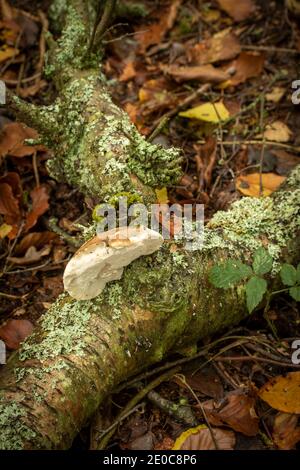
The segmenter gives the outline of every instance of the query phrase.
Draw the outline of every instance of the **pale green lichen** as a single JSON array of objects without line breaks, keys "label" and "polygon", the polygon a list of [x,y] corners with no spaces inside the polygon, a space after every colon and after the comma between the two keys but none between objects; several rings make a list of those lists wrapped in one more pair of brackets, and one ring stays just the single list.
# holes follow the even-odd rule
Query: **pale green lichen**
[{"label": "pale green lichen", "polygon": [[117,319],[121,317],[122,309],[121,311],[122,305],[122,287],[118,282],[114,282],[114,283],[109,284],[105,290],[104,294],[104,298],[106,299],[108,304],[111,308],[111,318],[113,319]]},{"label": "pale green lichen", "polygon": [[287,245],[288,241],[292,239],[300,228],[300,213],[299,209],[300,193],[300,189],[296,189],[300,182],[300,165],[293,171],[286,184],[286,189],[278,192],[271,197],[259,198],[250,198],[246,197],[232,204],[230,211],[226,212],[222,211],[217,212],[208,224],[204,234],[204,243],[202,251],[210,251],[218,248],[227,250],[232,257],[240,257],[241,251],[246,259],[250,259],[254,251],[261,246],[265,247],[274,260],[272,274],[276,274],[280,267],[280,258],[283,250]]},{"label": "pale green lichen", "polygon": [[7,403],[6,401],[4,404],[2,399],[0,402],[0,426],[1,430],[0,437],[0,450],[23,450],[26,443],[32,440],[36,437],[36,433],[25,424],[21,419],[26,416],[26,409],[16,402]]},{"label": "pale green lichen", "polygon": [[19,357],[21,361],[32,358],[44,361],[54,358],[60,355],[74,354],[79,356],[84,354],[84,348],[85,344],[84,339],[88,322],[90,318],[93,305],[92,301],[76,301],[69,298],[66,294],[62,294],[58,300],[41,319],[41,326],[44,336],[40,338],[35,332],[23,343],[21,351],[19,353]]}]

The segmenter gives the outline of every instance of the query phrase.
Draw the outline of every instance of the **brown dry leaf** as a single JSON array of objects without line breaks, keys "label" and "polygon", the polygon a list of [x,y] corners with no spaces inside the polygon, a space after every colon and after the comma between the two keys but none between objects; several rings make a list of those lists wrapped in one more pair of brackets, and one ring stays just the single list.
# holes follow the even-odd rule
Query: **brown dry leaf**
[{"label": "brown dry leaf", "polygon": [[[216,450],[215,442],[212,437],[211,432],[205,425],[201,425],[195,428],[192,428],[182,433],[176,441],[173,447],[173,450]],[[212,429],[213,434],[219,450],[233,450],[235,443],[235,434],[231,431],[227,431],[219,429]]]},{"label": "brown dry leaf", "polygon": [[176,81],[180,82],[188,80],[198,80],[202,82],[220,83],[228,80],[230,76],[228,73],[223,70],[216,68],[213,65],[209,64],[208,65],[190,66],[182,66],[182,67],[174,65],[168,66],[163,66],[162,68],[164,72],[173,77]]},{"label": "brown dry leaf", "polygon": [[129,116],[130,120],[135,124],[137,124],[138,118],[138,110],[139,112],[137,105],[129,102],[127,102],[124,107],[125,110]]},{"label": "brown dry leaf", "polygon": [[26,98],[30,96],[34,96],[41,90],[47,86],[49,84],[44,80],[38,80],[34,85],[26,87],[27,88],[20,88],[19,93],[19,94],[22,98]]},{"label": "brown dry leaf", "polygon": [[135,77],[137,72],[136,71],[133,61],[130,61],[126,63],[121,75],[120,74],[119,81],[124,82],[128,81],[134,78]]},{"label": "brown dry leaf", "polygon": [[7,257],[7,260],[14,264],[22,266],[30,265],[41,260],[41,258],[48,255],[51,251],[51,247],[50,245],[46,245],[39,251],[33,246],[32,246],[28,249],[23,257]]},{"label": "brown dry leaf", "polygon": [[258,418],[255,411],[255,398],[246,393],[242,390],[234,390],[236,391],[230,392],[226,395],[226,401],[222,400],[216,403],[212,401],[206,402],[205,406],[205,410],[209,420],[214,425],[227,425],[236,431],[249,436],[255,436],[258,432],[259,419]]},{"label": "brown dry leaf", "polygon": [[0,156],[10,155],[16,157],[22,157],[30,155],[39,150],[45,150],[45,147],[41,145],[37,145],[31,146],[24,144],[25,139],[38,139],[38,134],[35,130],[30,128],[19,122],[13,122],[5,125],[1,133],[0,140]]},{"label": "brown dry leaf", "polygon": [[24,255],[29,248],[33,246],[37,249],[40,249],[47,245],[58,237],[54,232],[46,231],[43,232],[32,232],[24,236],[20,242],[16,246],[13,253],[16,256],[20,256]]},{"label": "brown dry leaf", "polygon": [[220,399],[223,395],[223,386],[218,374],[212,366],[206,367],[195,373],[185,374],[186,380],[188,384],[193,390],[201,392],[203,394],[216,399]]},{"label": "brown dry leaf", "polygon": [[18,228],[22,218],[21,214],[20,205],[22,193],[22,190],[20,178],[18,174],[14,172],[9,172],[4,176],[0,178],[0,214],[4,215],[4,219],[7,224],[12,226],[11,231],[7,234],[8,238],[13,239],[16,235],[18,231]]},{"label": "brown dry leaf", "polygon": [[202,190],[209,187],[211,183],[211,179],[213,170],[215,166],[216,161],[217,149],[216,141],[213,137],[209,137],[204,145],[194,145],[194,149],[196,150],[196,158],[195,156],[196,161],[197,171],[199,175],[199,188]]},{"label": "brown dry leaf", "polygon": [[42,185],[35,188],[30,192],[30,196],[32,200],[32,207],[31,211],[27,214],[26,221],[24,228],[25,231],[27,231],[35,225],[39,217],[43,214],[48,210],[49,206],[48,199],[49,201],[48,187]]},{"label": "brown dry leaf", "polygon": [[265,139],[270,140],[268,141],[283,142],[288,142],[292,136],[292,132],[289,128],[284,122],[280,121],[275,121],[271,124],[267,125],[263,135]]},{"label": "brown dry leaf", "polygon": [[268,403],[274,409],[288,413],[293,413],[300,414],[300,371],[295,372],[290,372],[285,375],[275,377],[270,380],[259,390],[258,395],[261,399]]},{"label": "brown dry leaf", "polygon": [[289,153],[284,150],[278,149],[272,149],[271,152],[276,158],[276,172],[280,175],[282,175],[287,176],[293,168],[299,164],[299,157],[298,157],[293,154]]},{"label": "brown dry leaf", "polygon": [[266,100],[270,102],[278,103],[282,98],[286,92],[286,91],[284,88],[280,87],[274,87],[270,92],[266,94]]},{"label": "brown dry leaf", "polygon": [[[280,176],[274,173],[262,173],[261,175],[258,173],[248,174],[250,175],[239,176],[236,181],[236,187],[242,194],[246,196],[257,197],[263,196],[264,197],[268,196],[278,189],[281,184],[285,181],[286,177],[284,176]],[[260,181],[262,184],[262,188],[260,188]]]},{"label": "brown dry leaf", "polygon": [[226,86],[236,86],[246,81],[251,78],[259,76],[263,72],[265,58],[263,54],[261,54],[254,52],[247,52],[243,51],[236,60],[227,65],[224,70],[227,74],[230,71],[235,71],[232,77],[227,81]]},{"label": "brown dry leaf", "polygon": [[298,416],[294,414],[284,413],[278,413],[275,418],[272,436],[275,443],[279,449],[284,450],[289,450],[294,449],[296,444],[300,441],[300,426],[297,426],[298,422]]},{"label": "brown dry leaf", "polygon": [[142,25],[137,31],[136,37],[140,45],[140,49],[143,54],[149,46],[160,43],[166,34],[172,27],[175,21],[177,14],[178,9],[181,3],[181,0],[172,0],[168,6],[164,7],[160,6],[159,10],[158,10],[152,14],[152,18],[154,18],[158,21],[149,25]]},{"label": "brown dry leaf", "polygon": [[242,21],[250,17],[254,13],[256,8],[255,4],[253,0],[217,0],[221,8],[230,16],[237,22]]},{"label": "brown dry leaf", "polygon": [[209,39],[197,44],[188,52],[189,60],[195,63],[195,64],[202,65],[216,62],[221,61],[234,59],[241,51],[240,43],[237,37],[227,29],[217,33]]},{"label": "brown dry leaf", "polygon": [[23,342],[27,336],[31,334],[34,328],[33,324],[28,320],[10,320],[0,328],[0,338],[5,342],[7,349],[15,350],[19,348],[21,342]]}]

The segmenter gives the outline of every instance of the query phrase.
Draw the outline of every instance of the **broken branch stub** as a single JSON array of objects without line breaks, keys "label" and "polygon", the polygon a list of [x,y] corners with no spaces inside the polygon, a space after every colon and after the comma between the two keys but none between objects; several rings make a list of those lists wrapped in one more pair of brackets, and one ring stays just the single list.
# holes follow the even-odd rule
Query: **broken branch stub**
[{"label": "broken branch stub", "polygon": [[65,290],[74,298],[78,300],[86,300],[94,298],[102,292],[107,282],[121,279],[124,267],[128,265],[134,260],[144,255],[148,255],[159,249],[163,242],[163,237],[157,232],[142,226],[134,227],[123,227],[107,231],[97,235],[82,246],[80,248],[66,266],[63,279]]}]

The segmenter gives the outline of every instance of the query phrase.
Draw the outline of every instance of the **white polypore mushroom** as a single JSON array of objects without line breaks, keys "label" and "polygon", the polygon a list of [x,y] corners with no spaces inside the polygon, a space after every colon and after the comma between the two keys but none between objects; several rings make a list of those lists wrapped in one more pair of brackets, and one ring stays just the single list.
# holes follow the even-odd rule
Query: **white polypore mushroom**
[{"label": "white polypore mushroom", "polygon": [[163,242],[163,237],[157,232],[142,226],[135,226],[133,227],[123,227],[107,231],[99,234],[81,246],[67,265],[64,274],[63,279],[65,290],[73,297],[78,300],[87,300],[95,297],[102,292],[107,282],[120,279],[122,275],[124,267],[128,265],[134,260],[144,255],[148,255],[159,249]]}]

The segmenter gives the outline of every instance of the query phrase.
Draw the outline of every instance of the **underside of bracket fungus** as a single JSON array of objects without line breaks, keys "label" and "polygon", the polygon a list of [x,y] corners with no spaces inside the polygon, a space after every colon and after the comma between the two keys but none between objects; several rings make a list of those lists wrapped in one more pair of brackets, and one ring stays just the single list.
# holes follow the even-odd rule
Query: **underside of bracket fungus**
[{"label": "underside of bracket fungus", "polygon": [[163,242],[163,237],[157,232],[142,226],[136,226],[134,227],[123,227],[107,231],[97,235],[80,247],[80,248],[66,266],[63,279],[65,290],[74,298],[78,300],[86,300],[94,298],[101,293],[108,281],[119,280],[122,276],[123,268],[128,265],[134,260],[144,255],[148,255],[158,250]]}]

